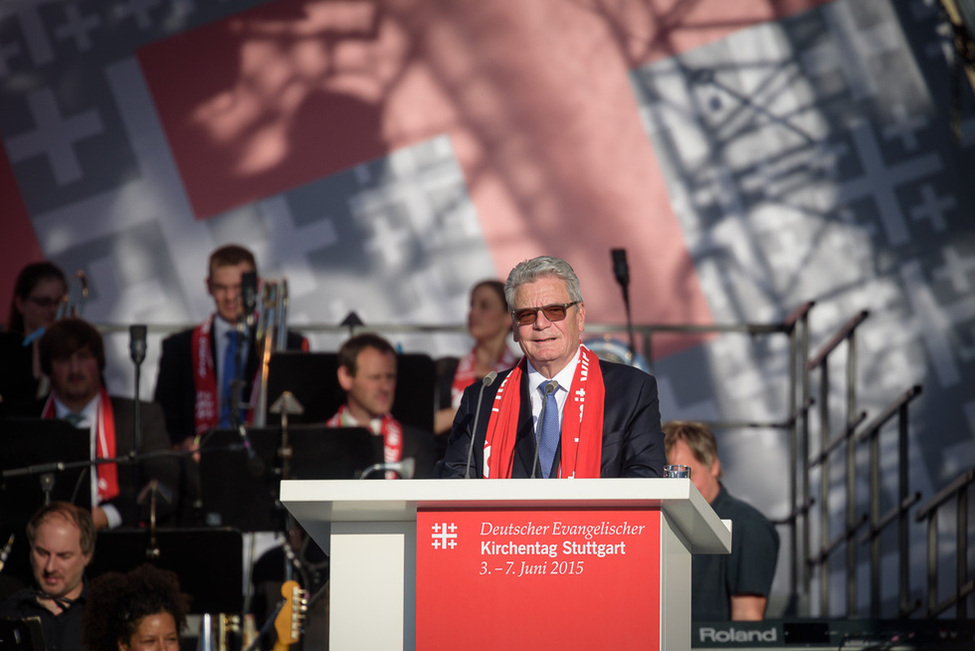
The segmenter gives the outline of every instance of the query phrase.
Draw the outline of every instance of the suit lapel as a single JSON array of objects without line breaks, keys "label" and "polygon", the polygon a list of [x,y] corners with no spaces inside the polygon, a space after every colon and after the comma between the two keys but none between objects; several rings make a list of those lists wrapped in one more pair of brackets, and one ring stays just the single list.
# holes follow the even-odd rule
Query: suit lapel
[{"label": "suit lapel", "polygon": [[529,397],[528,374],[524,373],[521,380],[521,401],[519,413],[512,473],[512,478],[526,478],[531,476],[535,455],[535,438],[532,425],[531,408],[531,402]]}]

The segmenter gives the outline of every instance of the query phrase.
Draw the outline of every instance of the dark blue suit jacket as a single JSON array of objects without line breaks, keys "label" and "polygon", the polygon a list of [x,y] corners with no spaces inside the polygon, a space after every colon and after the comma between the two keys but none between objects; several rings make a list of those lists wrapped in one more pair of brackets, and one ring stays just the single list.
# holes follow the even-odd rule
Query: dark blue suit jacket
[{"label": "dark blue suit jacket", "polygon": [[[604,418],[600,477],[662,477],[665,460],[664,438],[661,427],[656,379],[652,376],[631,366],[600,360],[605,389]],[[477,382],[466,390],[454,422],[440,474],[444,477],[464,477],[481,382]],[[536,445],[532,422],[527,372],[521,382],[521,402],[512,471],[512,478],[531,477]],[[494,397],[504,378],[511,371],[505,371],[485,390],[477,422],[470,476],[481,477],[484,443]],[[555,468],[560,463],[556,453]],[[535,475],[542,477],[540,470]]]}]

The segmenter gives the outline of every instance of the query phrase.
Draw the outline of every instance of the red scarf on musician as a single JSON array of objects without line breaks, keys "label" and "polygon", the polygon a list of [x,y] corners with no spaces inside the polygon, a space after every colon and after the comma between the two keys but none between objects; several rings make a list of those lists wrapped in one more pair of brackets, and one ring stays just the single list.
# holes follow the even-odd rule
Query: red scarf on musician
[{"label": "red scarf on musician", "polygon": [[[194,419],[196,435],[201,436],[219,425],[220,409],[220,395],[212,352],[213,314],[206,321],[195,328],[192,334],[191,348],[192,364],[196,399]],[[253,409],[247,411],[245,420],[249,424],[253,419]],[[253,398],[250,404],[255,404]]]},{"label": "red scarf on musician", "polygon": [[[454,408],[458,408],[464,391],[467,387],[481,379],[474,374],[474,369],[476,358],[476,346],[465,356],[460,359],[454,376],[451,388],[451,403]],[[510,350],[506,348],[501,357],[495,364],[493,370],[499,373],[515,366],[519,358]]]},{"label": "red scarf on musician", "polygon": [[[384,462],[397,462],[402,459],[403,449],[403,430],[401,424],[393,418],[389,413],[382,417],[380,424],[380,433],[383,437],[384,447]],[[348,410],[346,405],[342,405],[333,417],[326,422],[326,427],[360,426],[372,430],[370,423],[363,425],[357,422]],[[388,470],[385,477],[392,479],[396,477],[396,473]]]},{"label": "red scarf on musician", "polygon": [[[115,420],[110,397],[106,389],[102,387],[100,391],[99,400],[97,408],[96,436],[96,459],[116,458]],[[118,470],[116,463],[97,464],[97,476],[98,494],[101,501],[107,501],[119,495]],[[53,392],[47,399],[42,412],[42,418],[54,419],[56,415]]]},{"label": "red scarf on musician", "polygon": [[[605,387],[597,357],[585,346],[580,345],[580,355],[562,415],[560,466],[557,477],[562,478],[600,478]],[[510,478],[517,432],[521,395],[520,388],[523,375],[527,373],[527,358],[523,358],[505,378],[495,396],[485,440],[483,477],[488,478]]]}]

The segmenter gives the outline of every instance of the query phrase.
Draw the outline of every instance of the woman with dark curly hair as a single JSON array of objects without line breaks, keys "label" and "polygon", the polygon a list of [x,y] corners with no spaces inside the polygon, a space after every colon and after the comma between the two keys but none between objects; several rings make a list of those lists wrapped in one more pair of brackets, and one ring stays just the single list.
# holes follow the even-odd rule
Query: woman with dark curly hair
[{"label": "woman with dark curly hair", "polygon": [[88,651],[142,651],[155,650],[178,651],[180,647],[180,633],[185,628],[190,596],[181,592],[177,576],[172,572],[144,564],[127,573],[109,572],[98,577],[91,583],[82,624],[82,641]]}]

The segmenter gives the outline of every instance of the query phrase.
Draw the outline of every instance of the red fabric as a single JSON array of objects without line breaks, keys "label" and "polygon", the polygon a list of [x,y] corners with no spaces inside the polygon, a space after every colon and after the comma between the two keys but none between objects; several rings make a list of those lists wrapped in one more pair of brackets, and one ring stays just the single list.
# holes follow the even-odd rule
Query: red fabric
[{"label": "red fabric", "polygon": [[[459,407],[464,390],[473,383],[481,379],[474,374],[476,348],[473,348],[467,355],[460,359],[453,379],[451,391],[451,404],[455,409]],[[517,356],[506,347],[504,352],[493,368],[494,371],[499,373],[515,366],[519,361]]]},{"label": "red fabric", "polygon": [[[388,413],[381,419],[380,432],[383,436],[384,448],[384,461],[388,463],[401,461],[403,452],[403,432],[401,424]],[[348,425],[354,421],[346,405],[342,405],[333,417],[326,422],[326,427],[340,427]],[[386,478],[393,479],[398,475],[392,471],[387,471]],[[369,423],[360,426],[369,428]]]},{"label": "red fabric", "polygon": [[[580,346],[580,357],[563,411],[561,435],[561,457],[558,478],[596,478],[600,476],[605,389],[597,357],[586,346]],[[496,394],[487,430],[484,451],[484,478],[510,478],[520,409],[520,389],[521,379],[527,368],[527,358],[523,359],[505,378]]]},{"label": "red fabric", "polygon": [[219,395],[217,385],[216,370],[210,351],[212,335],[213,317],[212,314],[205,322],[195,328],[192,335],[191,351],[194,382],[196,396],[194,417],[195,423],[195,433],[200,436],[217,426],[219,417]]},{"label": "red fabric", "polygon": [[[110,397],[106,389],[101,387],[97,412],[96,430],[97,434],[95,459],[110,459],[116,457],[116,439],[114,415]],[[101,501],[107,501],[119,495],[118,471],[117,464],[113,463],[98,464],[96,468],[97,474],[98,494]],[[55,419],[55,413],[53,393],[48,398],[42,413],[42,417],[48,419]]]}]

